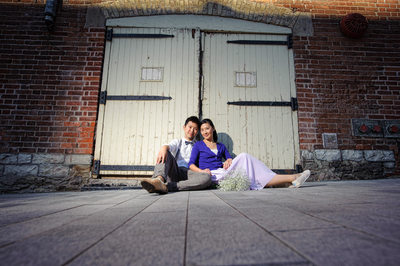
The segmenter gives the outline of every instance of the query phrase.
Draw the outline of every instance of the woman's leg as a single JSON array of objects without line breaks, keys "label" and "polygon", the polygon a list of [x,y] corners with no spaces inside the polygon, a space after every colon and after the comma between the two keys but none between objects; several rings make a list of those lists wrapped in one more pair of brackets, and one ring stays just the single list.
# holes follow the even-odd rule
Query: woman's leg
[{"label": "woman's leg", "polygon": [[287,175],[283,175],[277,174],[267,183],[265,187],[280,185],[293,182],[295,180],[301,175],[299,174]]},{"label": "woman's leg", "polygon": [[269,181],[265,187],[275,186],[289,183],[293,184],[289,187],[292,188],[297,188],[303,185],[309,177],[311,173],[310,170],[306,170],[302,172],[302,173],[290,175],[276,175]]}]

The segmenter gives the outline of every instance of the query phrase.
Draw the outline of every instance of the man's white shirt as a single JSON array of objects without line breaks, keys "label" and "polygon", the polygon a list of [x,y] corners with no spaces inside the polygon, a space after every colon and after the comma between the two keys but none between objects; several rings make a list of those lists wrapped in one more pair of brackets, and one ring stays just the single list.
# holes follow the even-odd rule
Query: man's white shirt
[{"label": "man's white shirt", "polygon": [[[193,146],[193,144],[186,144],[187,140],[184,138],[180,139],[175,139],[171,141],[168,145],[169,147],[169,151],[174,155],[177,162],[178,167],[184,167],[188,168],[188,163],[190,159],[191,153]],[[180,153],[179,151],[178,158],[176,156],[179,146],[179,142],[181,142]]]}]

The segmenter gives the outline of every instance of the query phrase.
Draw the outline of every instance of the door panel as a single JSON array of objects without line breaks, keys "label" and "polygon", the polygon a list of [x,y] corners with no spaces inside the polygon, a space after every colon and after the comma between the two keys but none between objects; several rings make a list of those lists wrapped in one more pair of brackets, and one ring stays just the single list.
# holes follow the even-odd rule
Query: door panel
[{"label": "door panel", "polygon": [[294,169],[298,157],[297,124],[297,113],[293,112],[290,106],[243,106],[227,104],[229,102],[245,101],[256,102],[290,102],[292,97],[296,97],[295,93],[291,62],[291,53],[287,45],[236,44],[227,42],[234,40],[269,41],[287,41],[287,35],[236,34],[210,33],[212,34],[204,34],[204,83],[202,104],[203,118],[207,117],[213,120],[217,129],[221,142],[225,143],[230,151],[237,155],[243,151],[251,154],[265,163],[272,169]]},{"label": "door panel", "polygon": [[[107,64],[104,69],[107,73],[106,78],[103,82],[103,91],[107,91],[107,100],[104,106],[100,108],[100,116],[103,115],[102,128],[98,127],[97,136],[101,136],[101,144],[97,145],[95,157],[101,161],[100,174],[152,174],[150,169],[155,163],[156,154],[163,143],[168,143],[171,139],[181,137],[183,121],[190,115],[198,115],[198,62],[199,32],[192,33],[192,30],[184,30],[176,29],[172,30],[129,28],[117,28],[112,30],[115,37],[119,34],[162,34],[175,36],[165,38],[113,37],[111,42],[106,43],[106,52]],[[171,98],[162,100],[132,100],[132,98],[123,100],[113,100],[111,96],[153,96]],[[150,166],[144,171],[109,170],[105,170],[106,165],[117,166]]]}]

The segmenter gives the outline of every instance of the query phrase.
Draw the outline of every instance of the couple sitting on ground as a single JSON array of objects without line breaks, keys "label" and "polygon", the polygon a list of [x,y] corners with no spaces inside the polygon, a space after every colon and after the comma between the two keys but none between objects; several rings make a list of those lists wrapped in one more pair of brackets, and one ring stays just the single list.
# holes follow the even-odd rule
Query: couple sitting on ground
[{"label": "couple sitting on ground", "polygon": [[[187,118],[183,127],[184,133],[184,138],[172,140],[168,145],[163,145],[158,154],[154,171],[153,177],[146,179],[141,182],[142,187],[150,193],[157,193],[164,194],[173,191],[195,190],[204,189],[210,186],[212,182],[217,183],[220,181],[232,171],[238,170],[244,172],[249,179],[250,183],[250,189],[255,190],[259,190],[267,187],[291,183],[294,188],[300,187],[307,179],[310,175],[310,171],[307,170],[299,174],[284,175],[276,174],[259,160],[246,153],[242,153],[233,159],[226,148],[224,144],[217,142],[217,134],[213,122],[209,119],[205,119],[200,122],[197,117],[192,116]],[[194,142],[199,129],[203,138],[202,141]],[[226,162],[221,162],[223,157]]]}]

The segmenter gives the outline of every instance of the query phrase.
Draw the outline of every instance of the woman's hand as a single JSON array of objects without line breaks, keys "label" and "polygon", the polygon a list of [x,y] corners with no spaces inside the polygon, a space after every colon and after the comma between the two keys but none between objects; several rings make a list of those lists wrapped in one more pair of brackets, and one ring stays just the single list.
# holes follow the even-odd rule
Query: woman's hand
[{"label": "woman's hand", "polygon": [[223,168],[226,170],[230,167],[232,163],[232,159],[230,158],[226,160],[223,164]]},{"label": "woman's hand", "polygon": [[198,168],[195,164],[191,164],[189,167],[189,169],[195,172],[201,172],[209,174],[211,177],[211,173],[210,169],[206,168],[208,169],[202,169]]},{"label": "woman's hand", "polygon": [[204,172],[210,175],[211,177],[211,173],[210,169],[206,168],[208,169],[201,170],[201,172]]}]

